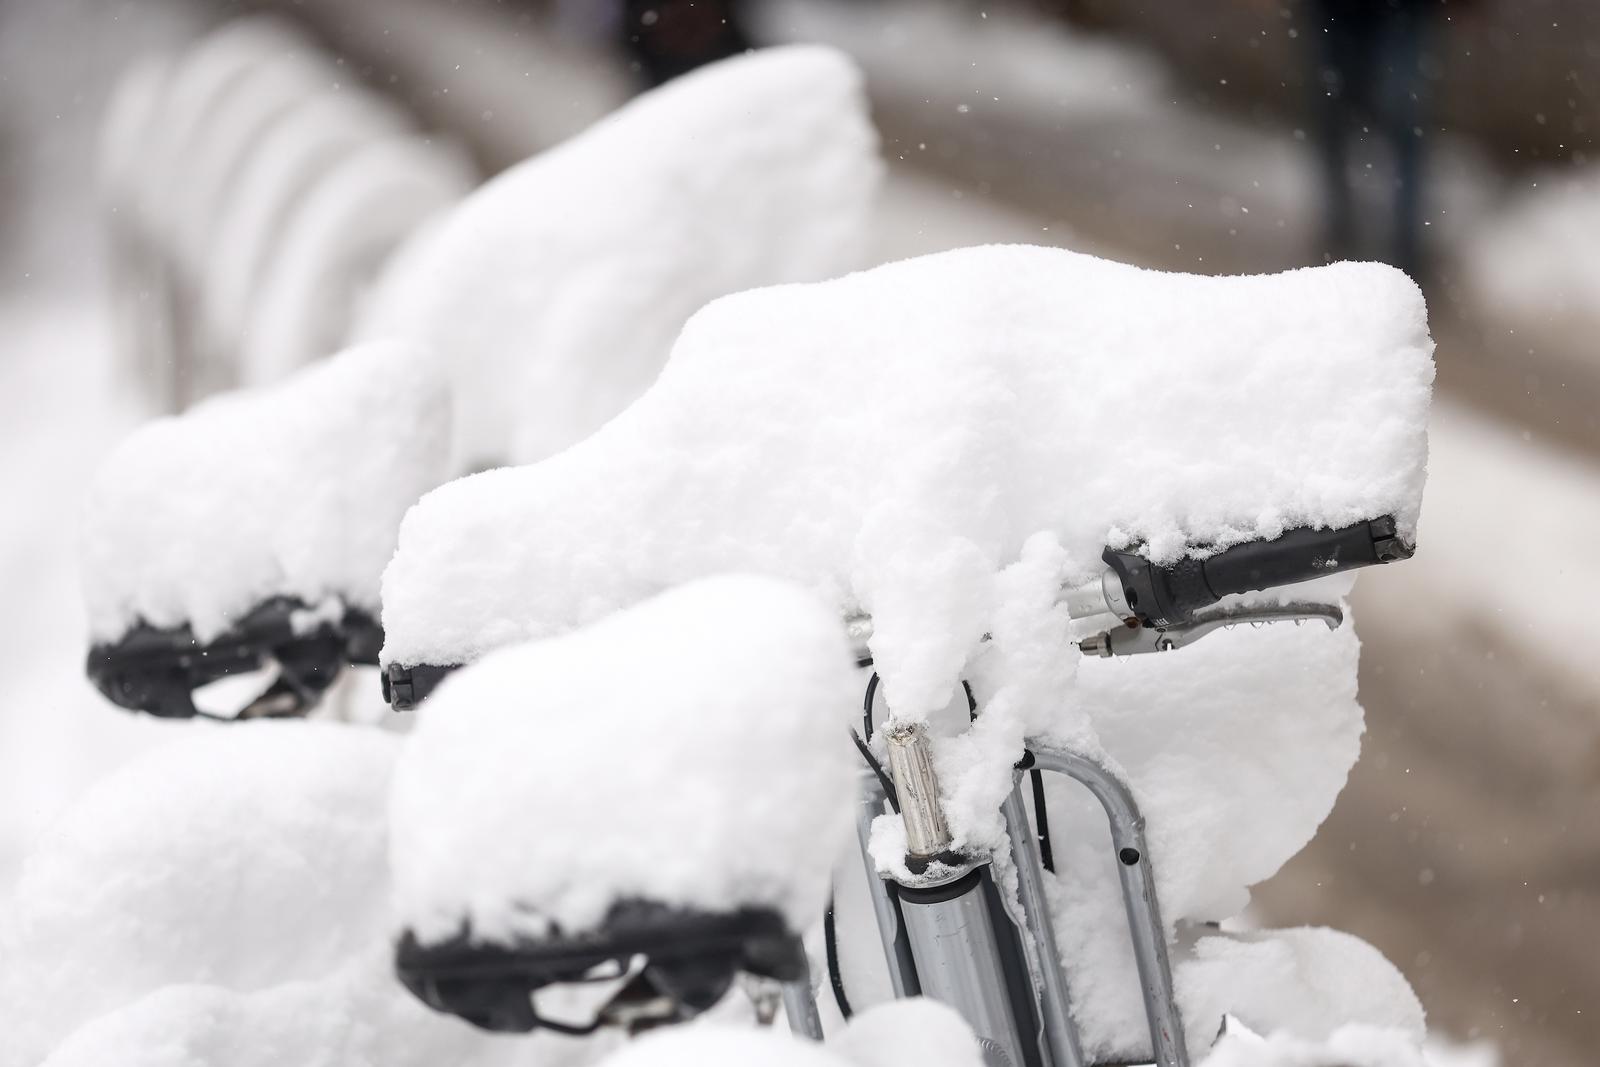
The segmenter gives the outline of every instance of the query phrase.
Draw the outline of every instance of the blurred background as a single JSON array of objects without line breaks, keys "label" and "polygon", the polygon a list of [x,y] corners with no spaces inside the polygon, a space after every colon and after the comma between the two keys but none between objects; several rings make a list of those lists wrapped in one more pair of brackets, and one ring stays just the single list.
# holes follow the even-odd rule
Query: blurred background
[{"label": "blurred background", "polygon": [[[1584,0],[1191,0],[1186,4],[925,0],[302,0],[252,4],[193,0],[0,0],[0,582],[11,603],[0,619],[7,684],[0,696],[0,890],[10,885],[24,847],[85,784],[166,735],[168,724],[110,713],[81,678],[84,633],[71,544],[80,490],[101,452],[137,421],[225,386],[273,378],[343,331],[329,293],[353,292],[411,226],[485,177],[581,129],[645,87],[747,46],[821,40],[850,52],[865,70],[892,177],[872,253],[879,260],[994,240],[1060,245],[1150,266],[1205,273],[1265,272],[1345,258],[1383,258],[1410,271],[1427,293],[1439,372],[1421,553],[1356,591],[1368,736],[1350,784],[1316,840],[1256,895],[1263,922],[1334,924],[1375,942],[1411,979],[1441,1034],[1493,1043],[1505,1064],[1587,1067],[1600,1047],[1600,675],[1582,619],[1600,591],[1600,360],[1593,343],[1600,316],[1600,9]],[[229,89],[264,51],[287,59],[248,94]],[[310,98],[338,100],[295,134],[281,118]]]}]

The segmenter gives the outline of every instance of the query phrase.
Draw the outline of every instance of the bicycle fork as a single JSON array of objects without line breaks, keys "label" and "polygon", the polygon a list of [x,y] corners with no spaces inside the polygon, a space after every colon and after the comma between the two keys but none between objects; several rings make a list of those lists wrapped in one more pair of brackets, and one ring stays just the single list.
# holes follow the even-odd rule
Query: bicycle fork
[{"label": "bicycle fork", "polygon": [[[907,835],[907,867],[915,875],[937,869],[941,877],[888,881],[879,876],[866,848],[871,821],[883,811],[884,791],[875,778],[865,777],[857,830],[895,996],[926,995],[953,1006],[976,1032],[988,1067],[1085,1067],[1045,894],[1044,871],[1019,788],[1014,788],[1002,808],[1016,870],[1022,932],[1005,911],[986,856],[952,854],[926,735],[920,724],[892,724],[886,731],[890,772]],[[1107,767],[1075,754],[1032,745],[1021,766],[1066,774],[1086,786],[1102,805],[1110,823],[1129,930],[1138,967],[1155,1063],[1162,1067],[1187,1067],[1188,1061],[1140,813],[1126,786]]]},{"label": "bicycle fork", "polygon": [[[975,1031],[987,1067],[1047,1067],[1052,1062],[1044,1056],[1036,1031],[1031,976],[1015,929],[1005,917],[988,858],[951,853],[951,837],[943,815],[927,736],[921,724],[892,724],[885,730],[889,766],[907,835],[907,866],[920,877],[913,884],[899,883],[894,889],[905,942],[921,993],[954,1007]],[[905,960],[899,953],[891,961],[891,968]],[[940,872],[937,877],[925,877],[931,869]]]}]

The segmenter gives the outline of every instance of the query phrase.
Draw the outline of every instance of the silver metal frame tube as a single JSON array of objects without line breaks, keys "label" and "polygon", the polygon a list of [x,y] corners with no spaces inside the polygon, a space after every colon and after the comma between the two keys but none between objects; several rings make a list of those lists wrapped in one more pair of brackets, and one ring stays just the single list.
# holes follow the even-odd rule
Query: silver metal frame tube
[{"label": "silver metal frame tube", "polygon": [[1018,892],[1038,974],[1040,1011],[1046,1044],[1054,1067],[1084,1067],[1083,1055],[1070,1009],[1070,997],[1054,932],[1045,890],[1044,874],[1036,840],[1029,823],[1019,786],[1014,786],[1002,808],[1014,864],[1017,872]]},{"label": "silver metal frame tube", "polygon": [[1108,816],[1125,908],[1150,1029],[1154,1062],[1162,1067],[1189,1067],[1185,1036],[1175,996],[1164,927],[1155,890],[1153,872],[1143,831],[1144,820],[1128,787],[1104,766],[1077,753],[1045,746],[1031,747],[1038,768],[1067,775],[1083,784],[1095,796]]},{"label": "silver metal frame tube", "polygon": [[788,1022],[793,1032],[819,1042],[824,1039],[824,1033],[811,982],[809,972],[801,978],[782,983],[782,998]]},{"label": "silver metal frame tube", "polygon": [[983,891],[981,869],[974,868],[941,886],[901,890],[900,905],[923,994],[953,1007],[972,1028],[979,1041],[986,1067],[1019,1067],[1028,1062],[1002,964],[999,946]]},{"label": "silver metal frame tube", "polygon": [[869,894],[884,953],[893,995],[898,999],[917,995],[920,989],[908,944],[901,939],[899,918],[887,883],[878,873],[870,853],[870,839],[872,822],[883,810],[885,794],[875,775],[866,772],[862,777],[857,818],[857,835],[860,855],[864,864]]}]

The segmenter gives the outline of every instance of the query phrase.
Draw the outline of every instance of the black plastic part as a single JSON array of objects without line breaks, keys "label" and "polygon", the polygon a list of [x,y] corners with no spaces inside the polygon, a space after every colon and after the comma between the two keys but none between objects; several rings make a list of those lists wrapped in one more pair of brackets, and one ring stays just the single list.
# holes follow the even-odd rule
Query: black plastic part
[{"label": "black plastic part", "polygon": [[987,868],[974,868],[961,877],[939,885],[927,887],[910,887],[902,885],[898,888],[899,898],[904,904],[919,905],[927,905],[945,902],[963,896],[977,887],[982,871]]},{"label": "black plastic part", "polygon": [[844,986],[838,948],[837,928],[834,899],[831,895],[829,902],[824,914],[823,927],[825,961],[828,972],[831,990],[837,1007],[843,1019],[848,1020],[853,1017],[854,1011]]},{"label": "black plastic part", "polygon": [[1031,790],[1034,806],[1038,845],[1043,869],[1054,874],[1053,846],[1050,835],[1048,811],[1042,772],[1035,767],[1029,770]]},{"label": "black plastic part", "polygon": [[409,666],[390,663],[380,674],[383,698],[394,711],[410,711],[419,706],[447,676],[460,668],[461,664],[441,665],[424,664]]},{"label": "black plastic part", "polygon": [[1209,607],[1226,595],[1291,585],[1341,571],[1409,558],[1415,549],[1398,537],[1395,520],[1386,516],[1337,529],[1297,528],[1269,541],[1251,542],[1230,547],[1203,559],[1189,557],[1168,566],[1155,566],[1137,553],[1107,549],[1101,558],[1117,573],[1128,605],[1143,625],[1160,629],[1187,624],[1195,613]]},{"label": "black plastic part", "polygon": [[571,936],[554,931],[548,937],[508,945],[475,941],[469,931],[445,942],[424,946],[407,930],[396,946],[395,968],[402,985],[437,1011],[457,1016],[482,1029],[499,1032],[527,1032],[540,1027],[571,1033],[590,1032],[607,1021],[603,1014],[586,1027],[540,1018],[533,1007],[532,994],[545,986],[583,982],[595,967],[611,962],[625,967],[636,957],[645,957],[643,971],[622,997],[668,996],[675,1007],[675,1021],[691,1018],[720,1001],[741,971],[782,981],[796,980],[808,974],[804,947],[776,912],[757,908],[717,914],[676,908],[634,899],[615,904],[597,930]]},{"label": "black plastic part", "polygon": [[346,663],[373,664],[382,641],[382,630],[371,616],[357,609],[347,609],[338,621],[322,619],[308,626],[301,620],[316,613],[297,598],[277,597],[262,602],[239,619],[227,632],[206,643],[198,641],[189,625],[161,629],[139,622],[116,642],[92,646],[86,660],[86,674],[99,691],[119,707],[167,718],[209,717],[193,704],[193,691],[227,676],[256,670],[277,663],[279,679],[237,717],[242,718],[299,716],[312,709]]}]

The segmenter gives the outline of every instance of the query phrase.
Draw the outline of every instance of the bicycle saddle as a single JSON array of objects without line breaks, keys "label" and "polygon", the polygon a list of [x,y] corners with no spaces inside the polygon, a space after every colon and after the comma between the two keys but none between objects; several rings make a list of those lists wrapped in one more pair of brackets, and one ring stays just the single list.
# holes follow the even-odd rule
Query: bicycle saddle
[{"label": "bicycle saddle", "polygon": [[[637,1029],[698,1014],[719,1000],[740,971],[788,982],[807,973],[798,935],[824,910],[833,858],[850,831],[855,779],[842,728],[851,713],[853,665],[837,618],[812,596],[768,578],[728,577],[691,582],[563,638],[505,648],[449,678],[423,711],[397,771],[391,825],[396,911],[402,927],[395,964],[403,982],[430,1005],[490,1029],[525,1030],[544,1025],[581,1033],[605,1024]],[[538,990],[605,980],[615,983],[583,1019],[562,1018],[529,999]]]},{"label": "bicycle saddle", "polygon": [[382,638],[376,622],[378,582],[404,508],[444,477],[448,410],[445,388],[432,360],[411,346],[384,343],[355,347],[276,386],[221,397],[139,429],[111,454],[92,481],[84,538],[83,573],[92,634],[87,673],[104,695],[123,707],[170,718],[196,715],[195,691],[224,677],[264,669],[277,673],[239,714],[246,716],[300,714],[310,707],[346,662],[372,663]]},{"label": "bicycle saddle", "polygon": [[507,642],[561,631],[637,600],[665,583],[730,569],[787,576],[835,594],[842,609],[871,612],[875,662],[898,678],[897,697],[905,708],[941,708],[984,632],[997,576],[1039,535],[1059,560],[1057,580],[1068,585],[1099,575],[1108,545],[1157,566],[1298,530],[1342,530],[1388,517],[1387,553],[1400,556],[1413,544],[1425,461],[1425,418],[1433,369],[1421,295],[1402,273],[1377,264],[1341,264],[1271,276],[1228,278],[1156,273],[1052,248],[989,246],[903,261],[832,281],[745,292],[713,302],[688,322],[661,377],[637,402],[593,436],[543,463],[485,473],[440,487],[409,512],[384,582],[385,669],[397,707],[416,700],[440,672]]},{"label": "bicycle saddle", "polygon": [[[633,1032],[691,1018],[719,1003],[741,973],[783,981],[804,980],[809,970],[802,942],[777,912],[760,908],[721,912],[676,908],[647,901],[628,900],[615,903],[597,929],[569,936],[556,929],[541,937],[521,939],[510,945],[476,941],[468,932],[436,944],[422,945],[410,931],[401,936],[395,955],[396,974],[407,989],[435,1010],[458,1016],[484,1030],[525,1033],[540,1028],[578,1035],[613,1025]],[[617,984],[614,992],[579,1019],[542,1015],[534,996],[547,987],[609,982]]]}]

